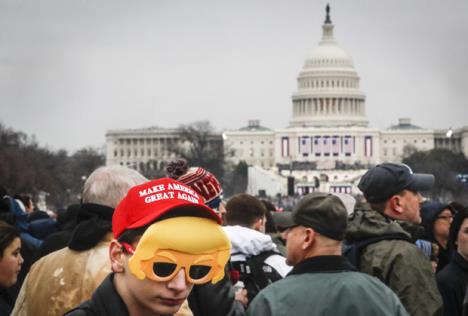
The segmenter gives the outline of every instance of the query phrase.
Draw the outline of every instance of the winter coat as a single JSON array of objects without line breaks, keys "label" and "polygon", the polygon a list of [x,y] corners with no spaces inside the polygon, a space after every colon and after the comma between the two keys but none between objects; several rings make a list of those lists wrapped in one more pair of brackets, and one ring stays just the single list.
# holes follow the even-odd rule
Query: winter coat
[{"label": "winter coat", "polygon": [[79,252],[72,250],[68,247],[52,253],[42,258],[33,265],[24,282],[14,308],[12,315],[26,316],[33,315],[37,316],[54,315],[62,315],[67,311],[78,305],[82,302],[91,298],[91,294],[111,271],[108,254],[108,247],[109,243],[112,238],[112,233],[110,233],[96,246],[88,250]]},{"label": "winter coat", "polygon": [[[360,271],[375,276],[391,288],[398,296],[410,315],[419,316],[442,315],[442,300],[438,290],[430,262],[423,252],[410,242],[402,240],[384,240],[372,244],[366,247],[361,254]],[[398,222],[370,209],[369,205],[363,205],[350,216],[346,237],[347,241],[355,241],[388,234],[403,236],[407,238],[411,238],[410,234],[402,228]]]},{"label": "winter coat", "polygon": [[355,272],[353,267],[342,256],[319,256],[306,259],[295,266],[285,279],[280,280],[268,286],[259,293],[250,305],[247,311],[247,315],[256,316],[292,315],[296,316],[323,315],[343,316],[347,315],[390,316],[408,315],[398,298],[390,289],[378,280],[363,273]]},{"label": "winter coat", "polygon": [[468,283],[468,261],[463,258],[457,251],[452,257],[451,262],[442,270],[437,275],[437,283],[444,302],[444,315],[449,316],[458,316],[462,315],[462,307]]},{"label": "winter coat", "polygon": [[72,249],[78,251],[82,251],[87,250],[95,246],[111,229],[111,224],[113,209],[109,207],[102,205],[90,203],[85,203],[81,204],[76,204],[69,206],[65,212],[60,218],[60,222],[62,230],[54,233],[46,237],[36,253],[35,262],[48,254],[68,246]]},{"label": "winter coat", "polygon": [[51,234],[44,239],[42,244],[36,252],[35,256],[34,261],[36,261],[45,256],[53,252],[67,247],[69,241],[72,235],[73,230],[62,230],[64,231],[59,231]]},{"label": "winter coat", "polygon": [[[79,306],[67,313],[66,316],[116,316],[114,315],[123,316],[128,316],[129,314],[125,304],[116,290],[113,283],[113,274],[109,274],[99,286],[93,294],[91,299],[83,303]],[[187,306],[186,300],[176,316],[188,316],[192,315]]]}]

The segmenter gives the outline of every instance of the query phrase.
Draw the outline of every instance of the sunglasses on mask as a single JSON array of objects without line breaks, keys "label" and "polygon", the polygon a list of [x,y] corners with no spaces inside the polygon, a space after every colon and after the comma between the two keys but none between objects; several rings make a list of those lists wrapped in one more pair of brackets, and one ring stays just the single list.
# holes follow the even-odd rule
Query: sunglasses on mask
[{"label": "sunglasses on mask", "polygon": [[[216,254],[208,254],[196,255],[184,253],[173,250],[158,250],[151,259],[141,261],[141,268],[148,279],[159,282],[165,282],[170,280],[175,277],[182,268],[184,269],[186,280],[193,284],[201,284],[209,282],[213,278],[216,264]],[[127,252],[132,255],[134,254],[135,250],[132,246],[126,243],[122,242],[122,245]]]}]

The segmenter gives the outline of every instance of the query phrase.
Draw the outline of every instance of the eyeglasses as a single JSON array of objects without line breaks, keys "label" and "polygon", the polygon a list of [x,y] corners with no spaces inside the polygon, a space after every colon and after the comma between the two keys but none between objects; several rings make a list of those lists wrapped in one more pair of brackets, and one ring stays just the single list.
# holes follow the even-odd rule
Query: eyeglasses
[{"label": "eyeglasses", "polygon": [[[216,270],[216,254],[193,255],[171,250],[162,250],[156,252],[152,259],[141,261],[141,268],[148,279],[159,282],[165,282],[170,280],[175,277],[181,268],[184,268],[185,274],[187,281],[193,284],[203,284],[209,282],[214,276]],[[122,242],[122,245],[129,254],[134,254],[135,250],[130,244]]]},{"label": "eyeglasses", "polygon": [[442,215],[440,216],[439,216],[435,219],[440,219],[449,220],[449,221],[453,220],[454,216],[452,215]]}]

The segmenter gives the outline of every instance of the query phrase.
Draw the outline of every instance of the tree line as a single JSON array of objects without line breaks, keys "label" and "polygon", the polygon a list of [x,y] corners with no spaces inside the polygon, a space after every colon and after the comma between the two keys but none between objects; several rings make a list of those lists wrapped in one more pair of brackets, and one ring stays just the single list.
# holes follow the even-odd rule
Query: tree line
[{"label": "tree line", "polygon": [[[11,195],[28,193],[36,197],[41,191],[47,194],[47,203],[57,209],[78,202],[84,182],[89,174],[98,167],[105,164],[104,154],[96,148],[86,147],[71,154],[64,150],[53,150],[39,145],[36,139],[22,132],[6,127],[0,121],[0,183]],[[248,165],[242,161],[236,164],[232,163],[229,158],[232,154],[225,148],[221,135],[215,132],[209,121],[202,121],[179,126],[178,133],[182,142],[170,149],[176,157],[186,159],[189,165],[193,167],[197,166],[205,168],[214,174],[222,184],[226,197],[245,191],[247,186],[247,173]],[[402,161],[411,167],[414,172],[430,173],[435,175],[436,181],[433,190],[429,193],[430,197],[447,201],[456,200],[468,204],[468,161],[462,153],[455,153],[446,149],[435,149],[428,151],[410,151]],[[151,179],[166,176],[164,167],[158,170],[142,170],[143,175]]]},{"label": "tree line", "polygon": [[435,175],[435,184],[433,188],[429,193],[431,198],[441,200],[446,202],[451,201],[457,201],[465,205],[468,204],[468,174],[468,161],[463,153],[456,153],[447,149],[438,148],[427,151],[414,151],[404,158],[403,162],[410,166],[415,173],[429,173]]},{"label": "tree line", "polygon": [[[79,201],[84,182],[91,172],[100,166],[105,164],[105,156],[99,149],[90,147],[83,148],[71,154],[65,150],[53,150],[39,145],[36,139],[22,132],[7,127],[0,122],[0,186],[4,187],[10,195],[19,194],[29,194],[36,198],[42,192],[46,192],[48,205],[57,210]],[[178,131],[181,142],[171,149],[175,157],[187,159],[189,166],[202,167],[213,173],[222,184],[225,192],[228,196],[245,191],[247,184],[247,166],[244,161],[235,165],[226,160],[222,137],[217,133],[209,122],[203,121],[179,126]],[[167,176],[164,167],[156,170],[152,169],[141,170],[141,173],[150,179]]]},{"label": "tree line", "polygon": [[84,180],[97,167],[104,164],[105,159],[103,154],[98,149],[87,147],[70,154],[65,150],[53,150],[40,146],[35,138],[24,133],[7,127],[0,123],[0,183],[10,195],[19,194],[31,194],[34,198],[41,192],[47,193],[47,203],[56,208],[65,207],[70,204],[78,202],[79,200]]}]

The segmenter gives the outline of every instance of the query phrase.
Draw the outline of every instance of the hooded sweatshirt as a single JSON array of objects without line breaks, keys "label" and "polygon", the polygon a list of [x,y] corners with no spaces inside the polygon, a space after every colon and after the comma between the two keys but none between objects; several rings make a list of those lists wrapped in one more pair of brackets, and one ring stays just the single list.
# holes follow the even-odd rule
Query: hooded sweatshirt
[{"label": "hooded sweatshirt", "polygon": [[448,264],[450,260],[450,256],[446,246],[440,244],[438,240],[435,238],[434,229],[434,225],[437,218],[446,208],[450,210],[449,206],[438,202],[430,201],[432,202],[426,202],[422,204],[421,209],[422,225],[424,228],[425,233],[424,235],[424,239],[436,244],[439,246],[438,262],[437,267],[436,274],[440,271]]},{"label": "hooded sweatshirt", "polygon": [[276,245],[272,240],[270,236],[246,227],[235,225],[237,226],[227,226],[223,227],[231,242],[231,261],[244,261],[249,257],[254,256],[266,251],[275,251],[279,253],[270,256],[265,260],[265,264],[267,264],[277,271],[283,278],[293,268],[286,264],[285,259],[282,255],[280,255]]}]

